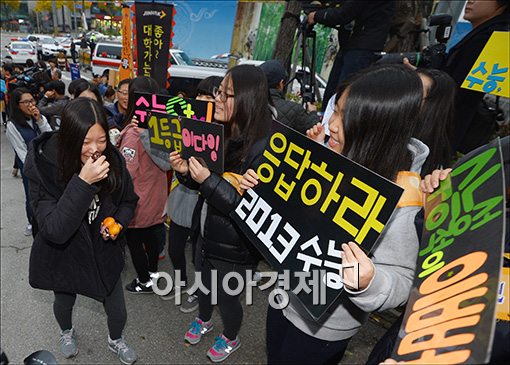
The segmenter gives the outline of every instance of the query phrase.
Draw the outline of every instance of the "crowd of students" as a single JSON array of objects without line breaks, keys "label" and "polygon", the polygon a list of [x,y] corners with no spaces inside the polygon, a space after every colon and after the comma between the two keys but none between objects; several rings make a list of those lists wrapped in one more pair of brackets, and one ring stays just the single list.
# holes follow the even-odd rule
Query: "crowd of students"
[{"label": "crowd of students", "polygon": [[[60,351],[66,359],[78,355],[77,331],[71,319],[77,293],[102,302],[106,312],[109,334],[107,345],[125,365],[137,361],[136,351],[122,336],[127,317],[124,291],[137,294],[153,293],[158,277],[158,257],[165,240],[165,213],[170,218],[168,251],[174,270],[180,270],[184,291],[191,287],[184,251],[188,240],[193,244],[193,269],[200,274],[204,289],[189,293],[180,310],[186,312],[198,311],[196,318],[182,334],[186,342],[195,346],[214,330],[212,288],[217,287],[217,303],[222,323],[206,355],[213,362],[222,362],[241,346],[239,334],[243,321],[242,293],[230,294],[221,284],[228,274],[255,271],[262,257],[230,216],[246,191],[260,183],[256,171],[275,120],[283,121],[281,107],[275,108],[274,98],[282,95],[278,89],[285,77],[273,60],[264,66],[241,65],[231,68],[223,78],[208,77],[198,86],[197,99],[215,102],[214,121],[225,125],[225,174],[221,175],[211,171],[193,156],[186,161],[174,150],[165,159],[151,151],[147,130],[140,129],[135,114],[134,92],[165,93],[154,79],[142,76],[121,81],[115,91],[115,99],[104,102],[108,89],[102,93],[95,83],[81,79],[70,82],[68,100],[59,81],[49,82],[40,98],[29,89],[18,87],[9,93],[7,136],[15,151],[25,190],[27,217],[34,237],[29,266],[29,280],[32,287],[54,291],[53,311],[60,330]],[[452,166],[456,145],[451,143],[456,113],[455,81],[443,71],[416,69],[403,65],[385,65],[367,68],[344,80],[329,103],[322,123],[310,111],[300,116],[299,132],[396,183],[408,172],[419,174],[427,181],[438,176],[437,168]],[[268,306],[266,328],[267,362],[271,364],[334,364],[341,360],[351,338],[356,334],[372,312],[401,307],[407,301],[414,277],[419,246],[421,205],[399,206],[385,228],[374,251],[367,255],[353,242],[342,243],[343,263],[359,267],[359,281],[355,286],[354,269],[344,269],[345,291],[320,320],[313,320],[295,297],[291,296],[289,305],[282,310]],[[128,247],[137,276],[124,287],[121,278],[124,261],[123,246]],[[378,363],[391,355],[386,350],[374,351],[369,362]],[[168,171],[172,171],[178,185],[168,194]],[[50,105],[59,122],[50,122],[43,112]],[[119,225],[120,232],[109,232],[109,218]],[[163,300],[173,299],[175,294],[161,296]]]}]

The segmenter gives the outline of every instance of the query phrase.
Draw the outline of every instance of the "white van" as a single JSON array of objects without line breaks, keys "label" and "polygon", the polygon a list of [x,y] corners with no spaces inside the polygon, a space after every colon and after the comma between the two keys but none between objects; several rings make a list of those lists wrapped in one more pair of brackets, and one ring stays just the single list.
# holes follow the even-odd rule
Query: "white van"
[{"label": "white van", "polygon": [[183,65],[177,64],[168,68],[168,72],[170,76],[169,81],[170,85],[168,91],[170,95],[176,95],[179,93],[184,93],[189,97],[194,97],[195,95],[198,84],[204,79],[210,76],[217,76],[223,78],[228,69],[196,66]]},{"label": "white van", "polygon": [[[111,69],[118,70],[120,65],[122,54],[122,45],[117,43],[111,43],[101,42],[97,43],[92,57],[92,73],[95,74],[102,75],[105,69]],[[175,49],[171,49],[170,52],[171,58],[170,60],[171,64],[182,65],[193,65],[193,63],[186,53],[181,50]]]}]

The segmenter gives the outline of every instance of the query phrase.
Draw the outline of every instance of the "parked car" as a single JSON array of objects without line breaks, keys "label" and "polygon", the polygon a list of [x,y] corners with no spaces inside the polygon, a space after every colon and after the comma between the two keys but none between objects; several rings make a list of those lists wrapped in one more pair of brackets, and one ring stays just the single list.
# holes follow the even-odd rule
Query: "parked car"
[{"label": "parked car", "polygon": [[82,36],[88,41],[90,41],[93,36],[96,43],[107,37],[102,33],[95,31],[88,31]]},{"label": "parked car", "polygon": [[37,61],[36,49],[30,42],[24,41],[15,41],[10,43],[10,44],[6,46],[8,53],[11,57],[14,64],[25,64],[28,59],[32,59],[34,62]]},{"label": "parked car", "polygon": [[[122,50],[122,45],[117,43],[111,43],[101,42],[96,45],[92,58],[92,73],[95,74],[101,75],[105,69],[111,69],[118,70],[121,62]],[[170,52],[171,58],[170,60],[171,64],[182,65],[193,65],[193,63],[187,54],[181,50],[171,49]]]},{"label": "parked car", "polygon": [[42,54],[43,60],[48,60],[55,57],[60,53],[58,52],[64,52],[62,53],[66,54],[66,50],[61,46],[58,43],[54,38],[50,37],[45,37],[43,38],[39,38],[38,43],[41,45],[42,49]]},{"label": "parked car", "polygon": [[66,50],[68,56],[69,54],[70,56],[71,43],[73,43],[76,45],[76,49],[80,48],[81,40],[79,39],[73,39],[69,37],[66,37],[59,41],[59,46]]}]

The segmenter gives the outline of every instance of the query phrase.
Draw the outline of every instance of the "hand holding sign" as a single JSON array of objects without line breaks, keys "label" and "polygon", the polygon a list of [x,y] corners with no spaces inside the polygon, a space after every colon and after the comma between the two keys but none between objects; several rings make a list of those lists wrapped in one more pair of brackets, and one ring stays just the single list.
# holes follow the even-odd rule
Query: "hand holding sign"
[{"label": "hand holding sign", "polygon": [[430,174],[426,175],[424,179],[420,183],[421,190],[425,193],[432,193],[435,189],[439,187],[439,183],[447,178],[452,170],[450,167],[446,169],[439,169],[435,170]]},{"label": "hand holding sign", "polygon": [[190,157],[189,162],[189,169],[191,176],[197,183],[202,184],[211,174],[211,173],[208,168],[204,166],[194,157]]},{"label": "hand holding sign", "polygon": [[342,244],[343,254],[343,258],[342,262],[343,266],[343,283],[348,289],[355,290],[362,290],[368,287],[375,274],[375,270],[372,261],[355,242],[351,242]]},{"label": "hand holding sign", "polygon": [[318,123],[306,131],[306,135],[311,139],[319,143],[323,143],[325,139],[325,130],[322,124]]},{"label": "hand holding sign", "polygon": [[173,170],[183,175],[187,174],[189,170],[188,162],[187,161],[182,159],[180,155],[177,151],[172,151],[170,154],[169,160]]},{"label": "hand holding sign", "polygon": [[245,191],[250,189],[257,185],[259,180],[259,178],[256,172],[252,169],[248,169],[244,175],[243,176],[240,182],[240,188]]}]

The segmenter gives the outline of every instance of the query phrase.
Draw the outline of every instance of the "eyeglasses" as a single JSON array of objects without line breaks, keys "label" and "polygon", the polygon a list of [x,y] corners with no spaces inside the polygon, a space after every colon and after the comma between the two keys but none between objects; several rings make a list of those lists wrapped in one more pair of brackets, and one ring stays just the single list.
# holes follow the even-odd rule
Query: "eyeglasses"
[{"label": "eyeglasses", "polygon": [[30,99],[32,100],[28,100],[20,101],[19,104],[25,104],[23,105],[31,104],[35,105],[36,103],[35,99]]},{"label": "eyeglasses", "polygon": [[219,99],[222,102],[226,102],[229,97],[233,97],[236,96],[232,94],[228,94],[225,92],[216,87],[214,87],[213,90],[213,95],[214,97]]}]

